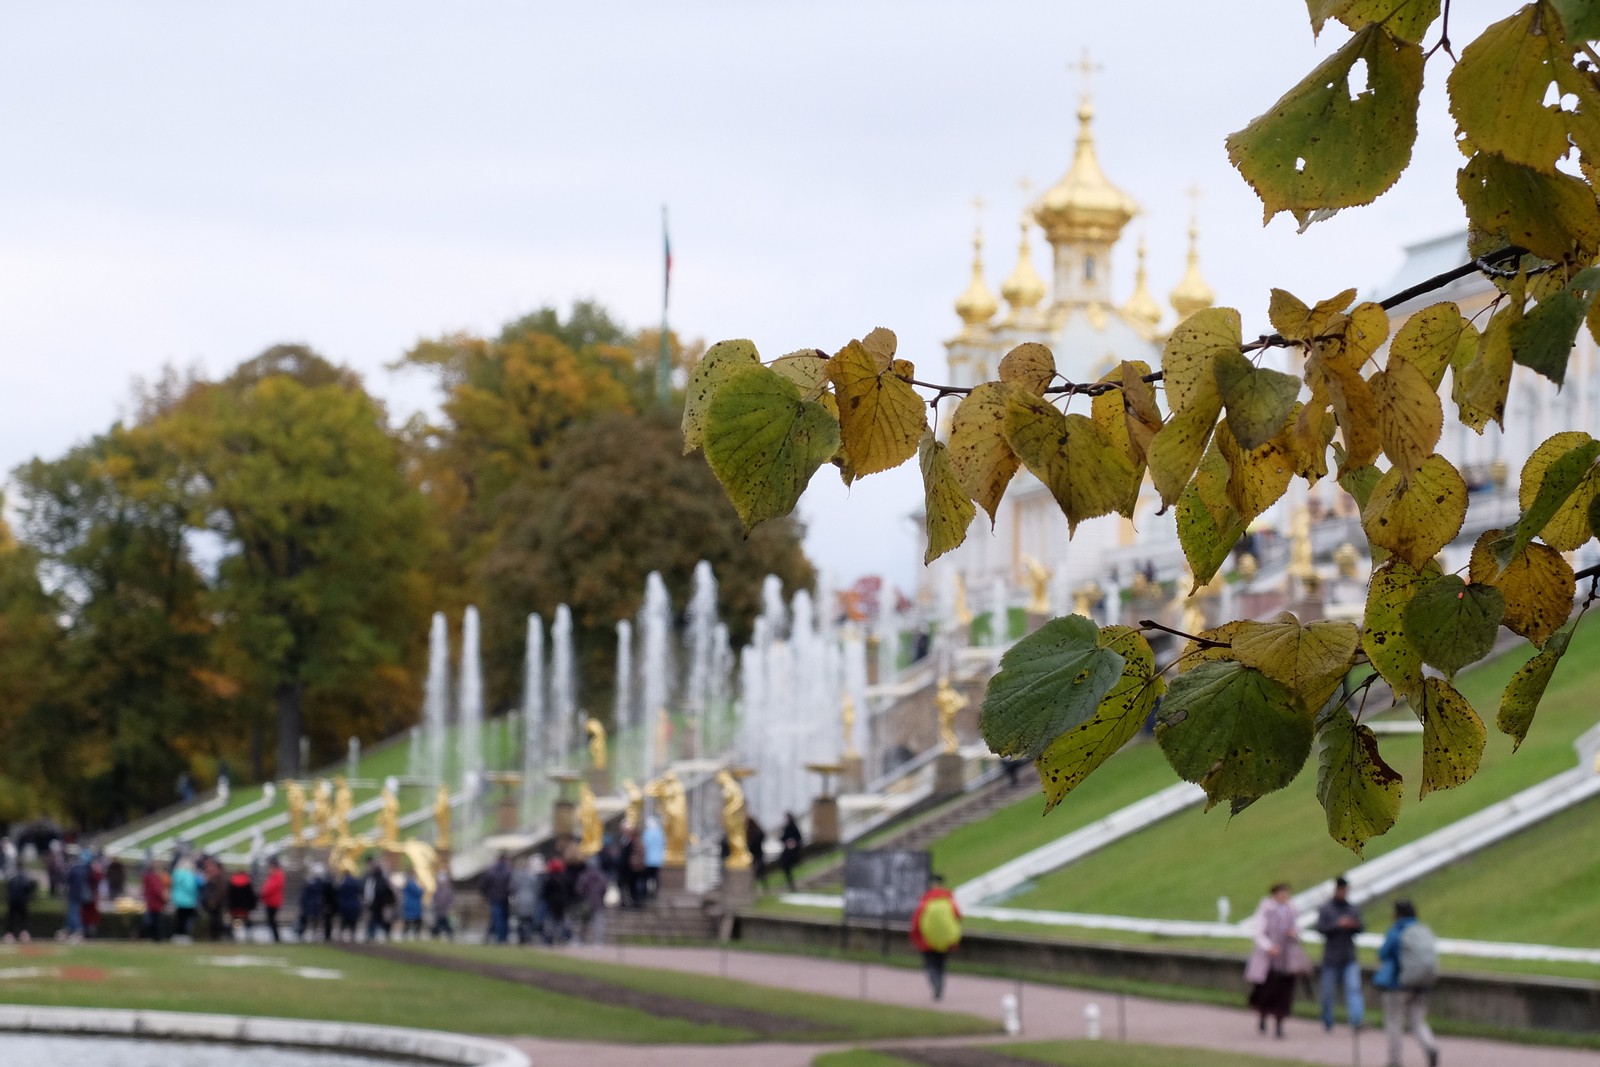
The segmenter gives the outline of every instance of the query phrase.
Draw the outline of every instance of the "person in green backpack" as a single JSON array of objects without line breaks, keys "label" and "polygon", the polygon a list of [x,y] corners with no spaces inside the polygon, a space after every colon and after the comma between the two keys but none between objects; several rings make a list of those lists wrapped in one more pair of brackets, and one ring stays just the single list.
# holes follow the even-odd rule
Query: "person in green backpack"
[{"label": "person in green backpack", "polygon": [[923,956],[925,968],[935,1001],[942,999],[946,955],[959,944],[961,936],[961,913],[951,892],[945,888],[941,876],[934,874],[930,880],[930,885],[920,899],[911,920],[910,935],[913,945]]}]

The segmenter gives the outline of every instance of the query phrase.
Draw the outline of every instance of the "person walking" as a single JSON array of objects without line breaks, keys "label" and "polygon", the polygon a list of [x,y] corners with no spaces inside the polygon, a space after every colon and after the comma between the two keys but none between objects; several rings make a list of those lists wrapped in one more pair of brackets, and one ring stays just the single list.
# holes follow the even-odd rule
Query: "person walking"
[{"label": "person walking", "polygon": [[579,861],[579,872],[574,884],[577,912],[580,923],[578,939],[580,943],[587,942],[597,946],[603,943],[605,927],[605,898],[609,881],[603,869],[592,859],[586,863]]},{"label": "person walking", "polygon": [[434,920],[431,930],[431,936],[436,939],[443,935],[447,940],[453,940],[453,926],[451,915],[454,897],[454,888],[447,868],[442,868],[439,874],[432,901]]},{"label": "person walking", "polygon": [[1355,936],[1365,929],[1360,911],[1348,901],[1348,881],[1341,876],[1336,878],[1332,897],[1318,911],[1316,928],[1325,940],[1320,970],[1320,995],[1322,1019],[1325,1031],[1331,1031],[1335,1023],[1335,1002],[1341,989],[1345,998],[1348,1022],[1353,1031],[1361,1029],[1364,1017],[1364,1004],[1361,982],[1361,973],[1354,942]]},{"label": "person walking", "polygon": [[796,888],[793,873],[800,861],[804,842],[798,823],[793,813],[786,813],[785,820],[780,836],[781,848],[779,863],[789,891],[793,892]]},{"label": "person walking", "polygon": [[310,876],[301,886],[299,897],[299,912],[295,928],[297,938],[303,942],[312,940],[319,925],[323,926],[323,941],[331,941],[333,914],[331,886],[324,865],[314,864],[309,872]]},{"label": "person walking", "polygon": [[11,872],[5,882],[7,907],[4,941],[8,943],[15,941],[26,943],[32,939],[28,927],[30,903],[37,890],[37,883],[24,869],[20,859],[11,867]]},{"label": "person walking", "polygon": [[1248,1002],[1258,1015],[1258,1030],[1265,1035],[1269,1016],[1275,1020],[1274,1032],[1277,1037],[1284,1038],[1284,1020],[1291,1013],[1297,979],[1310,973],[1310,963],[1299,940],[1296,911],[1290,901],[1290,887],[1286,882],[1272,886],[1268,895],[1260,902],[1252,920],[1256,931],[1253,951],[1245,969],[1245,978],[1252,986]]},{"label": "person walking", "polygon": [[250,941],[250,916],[260,900],[248,871],[241,869],[233,874],[228,880],[226,890],[227,906],[231,922],[231,937],[235,940]]},{"label": "person walking", "polygon": [[489,906],[489,918],[488,937],[496,943],[504,944],[508,941],[509,925],[509,902],[511,893],[512,873],[508,855],[501,851],[494,864],[481,876],[480,891]]},{"label": "person walking", "polygon": [[914,947],[922,954],[925,968],[935,1002],[942,999],[947,954],[956,948],[960,940],[962,915],[951,892],[944,885],[944,880],[938,873],[930,877],[930,885],[919,900],[910,922],[910,937]]},{"label": "person walking", "polygon": [[141,876],[141,888],[145,909],[140,937],[159,942],[165,939],[164,913],[168,903],[168,880],[153,863],[145,863]]},{"label": "person walking", "polygon": [[511,886],[510,907],[516,922],[516,939],[519,944],[526,944],[533,940],[540,926],[539,915],[543,882],[545,875],[545,861],[542,855],[535,852],[513,873]]},{"label": "person walking", "polygon": [[192,859],[186,855],[178,860],[172,872],[171,901],[175,915],[174,940],[181,939],[186,942],[192,940],[193,928],[200,901],[200,879]]},{"label": "person walking", "polygon": [[339,932],[341,940],[353,942],[356,938],[363,901],[363,883],[348,868],[340,875],[335,893],[339,916]]},{"label": "person walking", "polygon": [[402,938],[407,939],[420,940],[422,930],[424,906],[424,890],[414,871],[408,870],[401,893]]},{"label": "person walking", "polygon": [[746,842],[752,859],[753,879],[762,891],[766,891],[768,870],[765,853],[766,834],[758,821],[751,815],[747,815],[746,826]]},{"label": "person walking", "polygon": [[1387,1047],[1387,1067],[1402,1067],[1401,1053],[1404,1031],[1409,1028],[1424,1051],[1428,1067],[1435,1067],[1439,1062],[1439,1048],[1427,1020],[1429,994],[1437,979],[1438,969],[1437,939],[1431,929],[1419,921],[1415,907],[1411,901],[1402,898],[1394,903],[1394,919],[1379,950],[1379,967],[1373,978],[1373,985],[1380,990]]},{"label": "person walking", "polygon": [[641,904],[658,892],[660,871],[665,862],[666,844],[664,829],[659,819],[652,815],[648,817],[642,835],[643,864],[637,897]]},{"label": "person walking", "polygon": [[277,943],[281,941],[278,923],[278,916],[283,904],[286,886],[286,876],[278,856],[273,856],[269,861],[269,869],[260,891],[260,902],[265,911],[268,928],[273,942]]}]

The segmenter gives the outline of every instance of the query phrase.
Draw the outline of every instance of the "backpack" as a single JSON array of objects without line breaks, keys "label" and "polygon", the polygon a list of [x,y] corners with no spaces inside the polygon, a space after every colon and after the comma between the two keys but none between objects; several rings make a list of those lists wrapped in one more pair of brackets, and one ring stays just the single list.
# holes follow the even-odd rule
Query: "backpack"
[{"label": "backpack", "polygon": [[1437,939],[1431,928],[1419,922],[1413,922],[1401,933],[1398,974],[1398,984],[1403,989],[1431,988],[1438,978],[1438,956]]},{"label": "backpack", "polygon": [[923,941],[931,951],[947,952],[959,942],[961,935],[960,926],[950,897],[942,896],[929,900],[923,909],[918,928]]}]

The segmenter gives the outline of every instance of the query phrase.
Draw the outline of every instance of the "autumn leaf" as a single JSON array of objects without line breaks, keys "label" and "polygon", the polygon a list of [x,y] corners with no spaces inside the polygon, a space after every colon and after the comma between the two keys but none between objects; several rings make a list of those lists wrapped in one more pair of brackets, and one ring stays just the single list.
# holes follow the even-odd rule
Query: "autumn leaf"
[{"label": "autumn leaf", "polygon": [[1419,799],[1438,789],[1452,788],[1469,780],[1477,771],[1486,742],[1486,730],[1481,720],[1468,701],[1448,681],[1429,676],[1424,681],[1417,710],[1423,725],[1423,767]]},{"label": "autumn leaf", "polygon": [[1356,724],[1347,710],[1339,707],[1323,722],[1314,739],[1318,770],[1317,796],[1325,811],[1329,835],[1360,857],[1367,840],[1384,833],[1396,823],[1402,802],[1403,785],[1402,776],[1381,759],[1375,734],[1368,726]]},{"label": "autumn leaf", "polygon": [[1302,384],[1297,376],[1253,365],[1245,356],[1231,349],[1218,353],[1214,361],[1214,371],[1221,400],[1226,411],[1227,425],[1240,446],[1247,450],[1254,449],[1276,437],[1286,424]]},{"label": "autumn leaf", "polygon": [[1414,568],[1402,559],[1391,559],[1371,575],[1362,636],[1363,651],[1396,694],[1412,696],[1420,691],[1423,676],[1421,654],[1407,635],[1404,619],[1406,609],[1421,588],[1439,575],[1439,568],[1430,560],[1424,569]]},{"label": "autumn leaf", "polygon": [[1071,615],[1051,620],[1012,646],[1002,657],[1000,670],[989,682],[980,719],[980,733],[996,755],[1037,759],[1059,735],[1093,718],[1102,701],[1124,675],[1125,656],[1102,644],[1099,628],[1083,616]]},{"label": "autumn leaf", "polygon": [[730,376],[714,394],[705,415],[704,445],[707,461],[733,502],[747,532],[762,520],[789,514],[817,468],[834,454],[840,443],[839,422],[818,403],[802,401],[797,385],[771,370],[754,364]]},{"label": "autumn leaf", "polygon": [[1083,520],[1107,514],[1127,505],[1137,484],[1137,474],[1127,456],[1117,451],[1091,418],[1075,414],[1064,416],[1048,402],[1019,390],[1011,394],[1005,419],[1005,436],[1013,452],[1051,492],[1069,521],[1069,536]]},{"label": "autumn leaf", "polygon": [[759,355],[752,341],[738,339],[719,342],[711,346],[696,365],[691,376],[682,421],[683,451],[686,455],[702,447],[704,440],[704,426],[705,414],[716,391],[736,373],[752,366],[759,366]]},{"label": "autumn leaf", "polygon": [[1427,307],[1410,316],[1396,333],[1390,348],[1388,367],[1392,370],[1398,362],[1409,363],[1422,373],[1432,390],[1437,391],[1442,383],[1444,372],[1462,354],[1468,361],[1476,355],[1479,335],[1475,326],[1462,315],[1457,305],[1450,301]]},{"label": "autumn leaf", "polygon": [[1052,353],[1047,346],[1033,342],[1028,342],[1015,347],[1001,359],[998,369],[1000,380],[1017,386],[1041,398],[1046,388],[1056,376],[1056,367]]},{"label": "autumn leaf", "polygon": [[1000,500],[1021,462],[1005,439],[1005,417],[1012,386],[994,381],[977,385],[958,405],[952,418],[948,449],[952,471],[965,492],[989,514],[993,526]]},{"label": "autumn leaf", "polygon": [[945,445],[928,433],[919,445],[919,457],[924,486],[925,521],[927,540],[924,561],[925,565],[961,544],[976,513],[975,507],[955,477]]},{"label": "autumn leaf", "polygon": [[1506,612],[1506,598],[1498,588],[1478,583],[1468,584],[1454,574],[1439,577],[1419,588],[1405,607],[1403,617],[1406,636],[1425,662],[1452,676],[1462,668],[1483,658],[1492,650],[1497,632]]},{"label": "autumn leaf", "polygon": [[1309,342],[1322,334],[1340,318],[1356,297],[1358,290],[1348,289],[1311,307],[1283,289],[1274,288],[1270,290],[1269,319],[1275,330],[1287,340],[1297,342]]},{"label": "autumn leaf", "polygon": [[1559,551],[1575,551],[1593,536],[1589,515],[1590,504],[1600,493],[1600,470],[1594,463],[1600,456],[1600,443],[1583,431],[1565,431],[1553,435],[1538,446],[1525,462],[1521,472],[1518,493],[1522,514],[1508,541],[1496,546],[1497,558],[1504,564],[1521,551],[1521,547],[1537,536]]},{"label": "autumn leaf", "polygon": [[1503,625],[1541,648],[1553,633],[1566,623],[1572,612],[1575,593],[1574,571],[1560,553],[1546,545],[1534,541],[1502,568],[1493,547],[1505,534],[1500,530],[1489,530],[1479,537],[1472,550],[1469,566],[1469,581],[1497,587],[1505,597],[1506,607]]},{"label": "autumn leaf", "polygon": [[1513,739],[1513,752],[1524,741],[1533,719],[1555,669],[1566,652],[1572,635],[1571,628],[1563,628],[1550,637],[1541,652],[1532,658],[1514,673],[1504,690],[1497,718],[1497,729]]},{"label": "autumn leaf", "polygon": [[1247,622],[1232,635],[1231,644],[1233,658],[1286,685],[1308,709],[1320,709],[1339,687],[1353,663],[1361,635],[1353,623],[1338,621],[1317,621],[1303,626],[1292,613],[1284,612],[1271,622]]},{"label": "autumn leaf", "polygon": [[894,468],[915,453],[927,423],[923,401],[910,384],[894,374],[892,365],[883,368],[877,355],[860,342],[851,342],[829,361],[829,372],[837,393],[840,431],[844,454],[856,477]]},{"label": "autumn leaf", "polygon": [[1395,553],[1415,567],[1421,567],[1454,539],[1464,523],[1468,505],[1466,484],[1456,468],[1436,453],[1424,461],[1420,469],[1410,474],[1398,468],[1391,469],[1379,479],[1362,513],[1362,525],[1372,543]]},{"label": "autumn leaf", "polygon": [[1390,360],[1390,367],[1373,375],[1370,382],[1383,451],[1397,469],[1416,471],[1433,452],[1440,439],[1443,423],[1443,407],[1435,387],[1430,386],[1422,370],[1410,362]]}]

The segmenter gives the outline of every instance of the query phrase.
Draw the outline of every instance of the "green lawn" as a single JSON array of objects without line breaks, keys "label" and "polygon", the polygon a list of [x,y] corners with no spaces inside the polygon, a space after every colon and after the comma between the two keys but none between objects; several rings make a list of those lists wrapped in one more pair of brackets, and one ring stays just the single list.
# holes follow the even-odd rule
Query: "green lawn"
[{"label": "green lawn", "polygon": [[880,1003],[813,994],[716,977],[588,960],[540,950],[509,950],[505,947],[423,942],[405,946],[427,952],[588,977],[629,989],[762,1012],[823,1025],[825,1029],[795,1033],[796,1040],[846,1040],[957,1035],[993,1032],[998,1028],[990,1021],[959,1013],[885,1005]]},{"label": "green lawn", "polygon": [[[1066,1041],[1005,1044],[984,1047],[1011,1057],[1067,1067],[1299,1067],[1303,1062],[1217,1051],[1101,1041]],[[863,1049],[822,1054],[812,1061],[813,1067],[902,1067],[914,1062],[885,1052]]]}]

